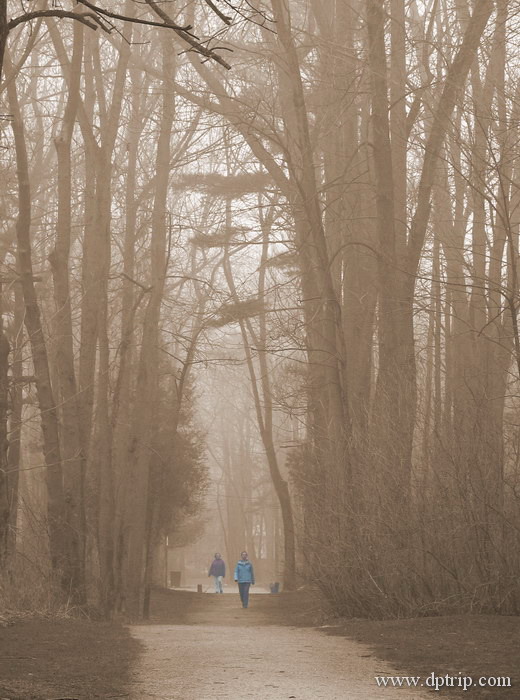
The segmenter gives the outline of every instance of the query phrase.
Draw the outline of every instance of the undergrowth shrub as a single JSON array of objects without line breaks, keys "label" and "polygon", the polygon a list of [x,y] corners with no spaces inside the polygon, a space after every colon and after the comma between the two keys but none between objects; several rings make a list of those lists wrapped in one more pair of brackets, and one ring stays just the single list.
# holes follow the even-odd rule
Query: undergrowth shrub
[{"label": "undergrowth shrub", "polygon": [[78,612],[70,603],[70,601],[60,588],[58,575],[48,569],[26,559],[19,557],[11,561],[8,565],[0,574],[0,622],[5,624],[20,618],[38,617],[51,618],[69,618]]}]

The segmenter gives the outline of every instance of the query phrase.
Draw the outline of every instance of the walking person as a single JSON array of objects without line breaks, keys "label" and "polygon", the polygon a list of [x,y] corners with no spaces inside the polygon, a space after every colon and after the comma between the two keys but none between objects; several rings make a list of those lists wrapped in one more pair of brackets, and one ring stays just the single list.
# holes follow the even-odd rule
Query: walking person
[{"label": "walking person", "polygon": [[225,569],[226,569],[224,560],[221,557],[221,553],[215,553],[213,562],[211,564],[209,571],[208,576],[213,576],[215,584],[215,593],[223,593],[223,586],[222,581],[225,576]]},{"label": "walking person", "polygon": [[250,586],[255,584],[254,571],[252,563],[248,560],[248,552],[244,551],[241,554],[241,558],[237,563],[234,574],[234,579],[238,584],[240,597],[243,608],[247,608],[249,600],[249,590]]}]

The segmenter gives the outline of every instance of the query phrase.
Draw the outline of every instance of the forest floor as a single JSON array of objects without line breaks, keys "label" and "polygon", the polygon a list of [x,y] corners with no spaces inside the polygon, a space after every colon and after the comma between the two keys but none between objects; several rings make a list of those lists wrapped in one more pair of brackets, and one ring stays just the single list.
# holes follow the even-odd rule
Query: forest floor
[{"label": "forest floor", "polygon": [[17,620],[12,625],[0,628],[0,700],[83,700],[87,698],[128,698],[128,693],[124,690],[132,668],[137,662],[141,648],[139,642],[132,638],[128,629],[120,625],[73,619],[36,619]]},{"label": "forest floor", "polygon": [[[125,626],[79,620],[28,620],[0,629],[0,700],[85,700],[91,698],[127,698],[131,700],[211,700],[233,698],[319,700],[374,700],[399,697],[405,700],[433,697],[499,700],[520,699],[520,618],[492,616],[458,616],[389,621],[349,620],[318,628],[320,611],[308,594],[252,595],[249,609],[242,610],[236,593],[221,596],[180,591],[154,592],[151,623]],[[471,688],[466,692],[452,688],[443,690],[378,688],[374,676],[413,675],[424,681],[434,672],[438,676],[512,676],[512,688]]]}]

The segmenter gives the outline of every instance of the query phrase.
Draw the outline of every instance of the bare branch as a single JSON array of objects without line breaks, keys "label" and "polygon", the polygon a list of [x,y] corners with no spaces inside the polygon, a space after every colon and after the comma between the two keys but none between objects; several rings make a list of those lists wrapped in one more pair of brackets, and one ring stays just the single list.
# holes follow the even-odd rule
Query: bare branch
[{"label": "bare branch", "polygon": [[231,69],[231,66],[220,56],[210,49],[206,47],[199,41],[195,39],[183,29],[179,28],[176,28],[172,20],[157,4],[154,0],[145,0],[146,4],[164,21],[165,25],[170,27],[198,53],[209,59],[213,60],[229,70]]},{"label": "bare branch", "polygon": [[101,8],[87,0],[79,0],[77,1],[95,12],[110,18],[138,24],[159,27],[165,27],[184,32],[188,32],[192,29],[192,25],[181,26],[176,24],[170,19],[164,22],[159,22],[132,17],[109,11],[103,8]]},{"label": "bare branch", "polygon": [[228,25],[231,25],[232,21],[231,17],[225,15],[212,1],[213,0],[204,0],[209,7],[213,10],[222,21]]},{"label": "bare branch", "polygon": [[106,29],[99,17],[91,13],[79,14],[74,12],[61,10],[40,10],[26,13],[9,21],[7,25],[8,32],[10,31],[19,25],[30,21],[34,19],[47,17],[48,18],[69,18],[78,21],[95,30],[100,26],[104,29]]}]

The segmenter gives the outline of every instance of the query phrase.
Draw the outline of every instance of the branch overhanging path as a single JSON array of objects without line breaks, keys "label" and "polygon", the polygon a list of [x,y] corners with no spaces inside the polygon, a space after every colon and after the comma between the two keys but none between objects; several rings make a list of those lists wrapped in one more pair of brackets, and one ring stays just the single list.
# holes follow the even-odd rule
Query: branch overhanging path
[{"label": "branch overhanging path", "polygon": [[[172,30],[187,46],[187,50],[196,53],[205,59],[213,61],[230,71],[231,65],[215,50],[206,45],[212,38],[204,41],[192,32],[192,24],[181,25],[177,23],[153,0],[144,0],[153,16],[159,19],[147,19],[143,17],[135,17],[112,11],[88,0],[78,0],[78,4],[82,5],[87,11],[82,12],[57,9],[37,10],[20,15],[5,22],[4,39],[10,31],[20,25],[28,23],[35,19],[50,18],[75,20],[94,30],[100,28],[107,33],[111,33],[115,28],[114,21],[137,24]],[[219,10],[213,3],[205,0],[206,4],[218,18],[228,26],[232,25],[232,18]],[[218,50],[233,51],[228,47],[218,46]]]}]

